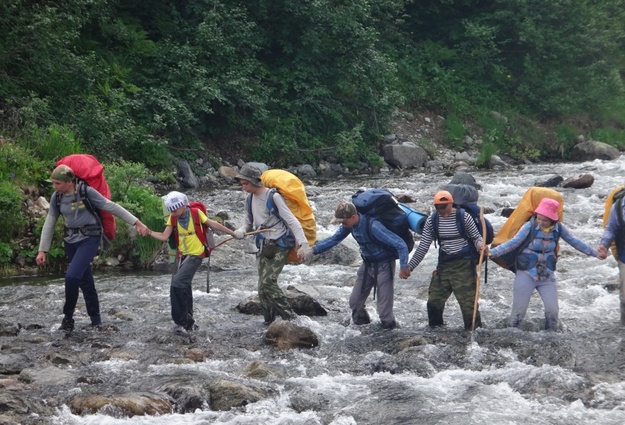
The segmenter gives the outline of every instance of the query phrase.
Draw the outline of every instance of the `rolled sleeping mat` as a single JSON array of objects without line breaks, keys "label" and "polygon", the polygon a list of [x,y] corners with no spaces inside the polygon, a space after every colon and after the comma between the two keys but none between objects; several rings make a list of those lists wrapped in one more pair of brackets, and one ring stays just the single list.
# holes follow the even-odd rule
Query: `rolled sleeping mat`
[{"label": "rolled sleeping mat", "polygon": [[420,212],[402,203],[397,203],[400,207],[405,213],[407,217],[410,229],[418,234],[422,234],[423,228],[428,215]]}]

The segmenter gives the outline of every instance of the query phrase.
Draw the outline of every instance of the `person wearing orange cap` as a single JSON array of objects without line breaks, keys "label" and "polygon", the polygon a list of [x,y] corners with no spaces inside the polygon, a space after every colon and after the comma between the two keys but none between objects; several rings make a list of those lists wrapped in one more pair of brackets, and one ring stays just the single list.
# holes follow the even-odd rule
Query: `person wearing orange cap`
[{"label": "person wearing orange cap", "polygon": [[516,258],[516,267],[511,314],[508,319],[508,327],[519,327],[524,318],[534,289],[538,292],[543,302],[545,313],[545,330],[557,331],[559,311],[555,271],[557,260],[557,247],[559,239],[563,239],[577,250],[591,256],[600,258],[598,250],[588,245],[574,236],[566,226],[559,221],[558,209],[560,205],[558,201],[544,197],[534,211],[534,216],[522,226],[513,238],[489,251],[489,256],[496,258],[508,253],[525,244],[521,252]]},{"label": "person wearing orange cap", "polygon": [[[479,252],[482,245],[482,238],[472,217],[468,214],[464,214],[464,229],[470,240],[465,239],[461,234],[456,221],[456,210],[453,204],[453,196],[447,191],[441,190],[436,193],[434,197],[435,212],[427,218],[422,233],[420,242],[409,262],[410,271],[414,270],[420,263],[428,251],[432,241],[438,240],[439,246],[439,254],[437,267],[433,274],[429,285],[427,306],[428,322],[430,327],[444,326],[443,316],[444,308],[447,300],[453,292],[459,304],[462,314],[465,329],[472,330],[473,316],[476,288],[476,262],[469,244],[473,244]],[[481,327],[481,316],[478,308],[475,319],[475,327]]]}]

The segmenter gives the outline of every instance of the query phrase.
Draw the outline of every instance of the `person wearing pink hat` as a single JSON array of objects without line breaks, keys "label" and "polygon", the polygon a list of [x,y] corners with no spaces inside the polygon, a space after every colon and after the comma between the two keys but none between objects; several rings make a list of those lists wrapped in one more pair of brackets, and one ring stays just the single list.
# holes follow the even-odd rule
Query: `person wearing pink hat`
[{"label": "person wearing pink hat", "polygon": [[519,247],[523,247],[516,259],[516,267],[511,314],[508,319],[508,326],[519,327],[525,316],[533,290],[537,291],[542,299],[545,311],[545,330],[557,331],[559,311],[555,271],[557,260],[557,247],[560,237],[577,250],[589,256],[599,257],[598,251],[574,236],[566,226],[559,221],[558,209],[560,205],[558,201],[544,197],[535,210],[531,219],[522,226],[513,238],[489,251],[490,256],[496,258],[512,251]]}]

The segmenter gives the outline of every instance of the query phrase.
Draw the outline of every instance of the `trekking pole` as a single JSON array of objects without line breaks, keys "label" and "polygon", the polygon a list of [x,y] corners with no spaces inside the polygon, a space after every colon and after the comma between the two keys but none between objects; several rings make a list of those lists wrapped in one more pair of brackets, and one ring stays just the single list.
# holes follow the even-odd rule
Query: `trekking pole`
[{"label": "trekking pole", "polygon": [[483,231],[483,235],[482,248],[480,251],[480,255],[479,260],[476,277],[476,289],[472,321],[472,336],[475,330],[475,324],[478,304],[479,294],[481,275],[482,264],[484,256],[486,245],[486,227],[484,217],[484,208],[480,206],[480,219]]},{"label": "trekking pole", "polygon": [[210,293],[210,266],[211,258],[211,254],[209,251],[208,257],[207,268],[206,287],[206,292],[207,294]]},{"label": "trekking pole", "polygon": [[[275,230],[271,228],[266,228],[268,229],[261,229],[254,231],[252,231],[245,233],[245,236],[253,235],[261,233],[269,232],[273,232]],[[217,244],[213,249],[215,249],[221,245],[234,239],[234,237],[232,236]]]}]

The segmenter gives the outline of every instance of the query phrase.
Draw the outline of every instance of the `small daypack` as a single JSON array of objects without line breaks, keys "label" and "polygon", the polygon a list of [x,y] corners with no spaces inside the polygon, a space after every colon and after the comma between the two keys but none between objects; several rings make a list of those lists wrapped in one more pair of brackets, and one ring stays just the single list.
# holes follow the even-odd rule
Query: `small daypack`
[{"label": "small daypack", "polygon": [[615,258],[618,258],[618,253],[625,251],[625,225],[622,212],[623,204],[623,199],[625,196],[625,186],[618,186],[610,193],[606,199],[605,204],[603,218],[603,227],[605,228],[608,222],[611,209],[614,204],[616,206],[618,225],[615,239],[612,243],[610,248]]},{"label": "small daypack", "polygon": [[[304,184],[297,176],[285,170],[277,169],[271,169],[264,172],[261,176],[261,180],[264,186],[269,188],[266,205],[270,212],[284,223],[288,231],[285,237],[288,246],[294,246],[295,242],[294,238],[288,226],[280,216],[278,209],[275,204],[274,196],[277,192],[283,197],[287,206],[302,226],[306,238],[310,246],[313,246],[316,241],[316,222],[313,211],[307,197]],[[297,255],[297,251],[293,248],[290,252],[287,261],[290,263],[299,262]],[[251,216],[251,206],[252,196],[249,195],[246,202],[247,213]]]},{"label": "small daypack", "polygon": [[[66,165],[71,168],[77,179],[77,190],[87,210],[95,216],[102,228],[104,237],[109,241],[114,239],[116,235],[116,226],[115,217],[110,213],[94,207],[87,197],[86,184],[95,189],[107,199],[111,200],[111,195],[110,190],[103,173],[104,169],[100,162],[94,156],[87,154],[72,154],[62,158],[57,162],[57,166],[62,165]],[[60,203],[60,199],[57,195],[57,204]]]},{"label": "small daypack", "polygon": [[[194,226],[196,235],[205,248],[203,257],[209,257],[216,245],[213,232],[206,223],[202,224],[199,215],[198,211],[202,211],[207,216],[207,210],[205,205],[199,201],[189,202],[190,211]],[[180,257],[180,251],[178,250],[179,240],[179,235],[177,225],[177,217],[171,215],[170,225],[171,223],[173,230],[168,240],[169,248],[177,250],[177,256]]]},{"label": "small daypack", "polygon": [[370,238],[374,238],[371,231],[372,219],[376,219],[380,222],[390,231],[402,238],[406,244],[409,254],[413,249],[415,244],[406,213],[400,206],[394,195],[388,189],[380,188],[379,189],[359,190],[352,197],[352,201],[355,206],[357,211],[367,217],[368,222],[367,229]]},{"label": "small daypack", "polygon": [[[557,201],[560,205],[558,211],[559,221],[562,222],[563,218],[563,198],[561,194],[553,189],[540,187],[531,187],[525,193],[514,211],[508,218],[504,224],[495,236],[491,244],[492,248],[502,244],[513,238],[524,223],[531,219],[534,215],[534,211],[538,206],[543,198],[549,198]],[[493,261],[502,267],[516,273],[516,258],[521,251],[530,243],[533,238],[530,233],[530,239],[512,252],[498,258],[492,258]],[[556,246],[556,253],[560,247]]]}]

